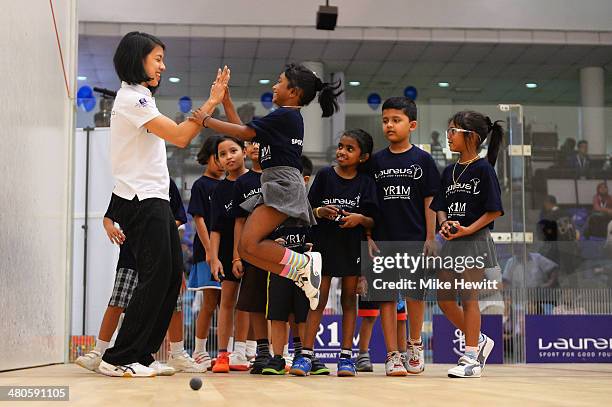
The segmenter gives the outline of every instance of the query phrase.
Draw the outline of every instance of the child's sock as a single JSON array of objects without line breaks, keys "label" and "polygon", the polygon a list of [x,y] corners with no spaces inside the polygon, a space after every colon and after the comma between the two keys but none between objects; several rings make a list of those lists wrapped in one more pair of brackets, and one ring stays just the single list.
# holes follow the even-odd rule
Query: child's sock
[{"label": "child's sock", "polygon": [[341,349],[340,356],[341,359],[351,359],[352,355],[352,351],[349,349]]},{"label": "child's sock", "polygon": [[283,348],[283,352],[282,353],[283,357],[285,357],[289,356],[289,350],[288,352],[289,347],[288,344],[285,344]]},{"label": "child's sock", "polygon": [[473,359],[476,359],[478,354],[478,347],[476,346],[466,346],[465,349],[465,356],[467,356]]},{"label": "child's sock", "polygon": [[478,344],[479,342],[479,344],[485,341],[485,337],[480,331],[479,336]]},{"label": "child's sock", "polygon": [[246,358],[246,342],[236,341],[234,344],[233,353],[241,356],[245,358]]},{"label": "child's sock", "polygon": [[110,346],[110,342],[104,341],[98,338],[96,341],[96,346],[95,344],[94,350],[98,352],[102,355],[103,355],[106,349]]},{"label": "child's sock", "polygon": [[419,346],[423,345],[422,344],[422,340],[420,336],[418,339],[414,340],[411,337],[409,340],[409,344]]},{"label": "child's sock", "polygon": [[177,342],[170,342],[170,351],[173,356],[177,356],[182,354],[184,351],[184,341],[181,341]]},{"label": "child's sock", "polygon": [[281,272],[280,275],[294,281],[298,281],[299,275],[298,270],[302,268],[307,264],[308,264],[309,258],[307,255],[295,252],[289,249],[285,249],[285,254],[283,258],[279,264],[286,265]]},{"label": "child's sock", "polygon": [[199,352],[205,352],[206,350],[207,338],[201,339],[196,336],[195,341],[195,346],[194,353]]},{"label": "child's sock", "polygon": [[303,348],[302,353],[303,356],[312,359],[314,358],[314,353],[312,349],[307,348]]},{"label": "child's sock", "polygon": [[265,339],[259,339],[256,341],[257,345],[257,355],[260,356],[270,357],[270,349],[269,342],[267,338],[263,338]]},{"label": "child's sock", "polygon": [[302,339],[298,336],[299,337],[293,337],[294,352],[296,356],[302,353],[303,347],[301,340]]}]

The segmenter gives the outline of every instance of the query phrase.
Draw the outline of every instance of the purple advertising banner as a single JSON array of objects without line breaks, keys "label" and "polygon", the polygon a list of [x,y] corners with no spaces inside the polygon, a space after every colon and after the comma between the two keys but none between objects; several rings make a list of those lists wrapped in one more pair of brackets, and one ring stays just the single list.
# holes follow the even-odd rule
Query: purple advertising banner
[{"label": "purple advertising banner", "polygon": [[[465,339],[463,333],[452,325],[444,315],[433,315],[433,362],[443,364],[456,363],[458,359],[465,351]],[[502,315],[481,315],[481,331],[491,338],[496,343],[486,363],[499,364],[503,363],[503,338]]]},{"label": "purple advertising banner", "polygon": [[[325,363],[336,363],[340,355],[342,335],[342,315],[323,315],[315,340],[314,347],[315,356]],[[378,318],[373,329],[370,344],[370,355],[372,363],[384,363],[386,358],[386,351],[384,339],[380,322]],[[354,336],[352,342],[353,357],[356,358],[359,350],[359,330],[362,319],[358,317]]]},{"label": "purple advertising banner", "polygon": [[612,315],[525,315],[526,346],[526,363],[612,363]]}]

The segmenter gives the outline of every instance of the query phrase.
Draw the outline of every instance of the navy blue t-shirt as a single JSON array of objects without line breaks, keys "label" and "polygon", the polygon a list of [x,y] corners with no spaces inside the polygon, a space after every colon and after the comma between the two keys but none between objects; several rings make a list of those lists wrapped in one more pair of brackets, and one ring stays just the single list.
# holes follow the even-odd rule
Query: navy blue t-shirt
[{"label": "navy blue t-shirt", "polygon": [[255,130],[256,136],[252,141],[260,143],[259,157],[262,169],[278,166],[288,166],[296,168],[301,172],[302,168],[300,156],[302,155],[304,132],[303,118],[298,108],[287,108],[281,107],[263,117],[252,120],[247,125]]},{"label": "navy blue t-shirt", "polygon": [[[453,169],[456,164],[452,164],[445,168],[442,175],[441,187],[431,204],[431,209],[435,211],[445,211],[449,220],[457,221],[463,226],[468,227],[487,212],[503,211],[500,186],[494,169],[486,159],[479,159],[468,166],[457,164],[455,171],[455,184],[453,180]],[[487,226],[493,230],[494,221]]]},{"label": "navy blue t-shirt", "polygon": [[220,232],[219,259],[227,268],[227,263],[232,261],[233,255],[234,233],[234,227],[235,219],[233,215],[233,198],[235,181],[231,181],[226,178],[219,183],[212,196],[211,205],[211,231]]},{"label": "navy blue t-shirt", "polygon": [[246,217],[250,214],[239,206],[249,198],[261,192],[261,173],[251,170],[237,178],[234,186],[233,209],[233,215],[235,218],[242,217]]},{"label": "navy blue t-shirt", "polygon": [[[180,193],[177,186],[171,178],[170,180],[169,192],[170,198],[170,206],[175,220],[184,224],[187,220]],[[126,239],[124,243],[120,247],[120,252],[117,265],[117,269],[123,268],[135,270],[136,268],[136,260],[130,248],[128,239]],[[116,218],[114,216],[112,207],[113,205],[113,196],[111,200],[104,216],[116,222]]]},{"label": "navy blue t-shirt", "polygon": [[387,148],[379,151],[372,156],[371,161],[372,174],[376,185],[380,216],[376,220],[375,236],[376,240],[399,241],[425,241],[427,232],[424,199],[435,195],[439,187],[440,177],[436,164],[430,154],[413,145],[408,151],[401,153],[393,153]]},{"label": "navy blue t-shirt", "polygon": [[[194,182],[191,191],[191,196],[189,204],[188,211],[192,216],[200,216],[203,218],[208,231],[210,232],[211,224],[211,198],[214,191],[220,181],[216,179],[206,176],[202,176]],[[196,231],[194,235],[193,248],[193,260],[194,264],[206,260],[206,252]]]},{"label": "navy blue t-shirt", "polygon": [[[339,176],[333,167],[325,167],[318,172],[310,189],[308,196],[310,203],[313,208],[331,205],[348,212],[362,214],[369,217],[375,217],[378,208],[375,183],[372,178],[366,174],[358,173],[353,179],[346,179]],[[338,252],[338,245],[356,247],[358,253],[360,242],[364,234],[362,225],[352,228],[340,228],[340,221],[325,219],[317,219],[317,224],[312,229],[313,242],[317,251],[329,251]]]}]

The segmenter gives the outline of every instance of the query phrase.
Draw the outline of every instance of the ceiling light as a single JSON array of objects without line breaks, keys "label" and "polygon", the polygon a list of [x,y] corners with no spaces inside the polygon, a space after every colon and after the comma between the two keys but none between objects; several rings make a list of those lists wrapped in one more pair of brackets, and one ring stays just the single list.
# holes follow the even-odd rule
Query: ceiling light
[{"label": "ceiling light", "polygon": [[538,85],[535,83],[526,83],[525,86],[529,89],[533,89],[537,88]]},{"label": "ceiling light", "polygon": [[443,88],[447,88],[451,85],[447,82],[439,82],[438,85],[439,87]]},{"label": "ceiling light", "polygon": [[177,77],[170,77],[168,78],[169,82],[174,83],[179,83],[181,79]]},{"label": "ceiling light", "polygon": [[260,79],[259,82],[259,84],[265,85],[270,83],[270,80],[268,79]]},{"label": "ceiling light", "polygon": [[349,85],[352,86],[360,86],[361,84],[361,82],[359,81],[349,81]]},{"label": "ceiling light", "polygon": [[83,81],[87,80],[87,76],[77,76],[78,81]]}]

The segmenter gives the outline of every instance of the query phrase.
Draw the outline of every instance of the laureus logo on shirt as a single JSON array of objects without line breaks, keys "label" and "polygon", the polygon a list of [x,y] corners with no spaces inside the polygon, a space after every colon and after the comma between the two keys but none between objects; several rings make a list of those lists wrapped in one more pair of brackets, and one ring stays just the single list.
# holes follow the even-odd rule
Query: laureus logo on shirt
[{"label": "laureus logo on shirt", "polygon": [[232,208],[233,204],[233,200],[228,203],[224,205],[226,212],[229,212]]},{"label": "laureus logo on shirt", "polygon": [[269,146],[262,146],[260,150],[260,163],[264,161],[268,160],[272,158],[271,153],[271,147]]},{"label": "laureus logo on shirt", "polygon": [[355,198],[351,199],[343,198],[326,198],[321,201],[323,205],[332,205],[343,208],[354,208],[359,207],[360,199],[360,193]]},{"label": "laureus logo on shirt", "polygon": [[137,105],[136,103],[136,107],[146,107],[148,104],[148,102],[146,98],[142,98],[140,99],[139,100]]},{"label": "laureus logo on shirt", "polygon": [[478,178],[473,178],[469,181],[464,183],[459,182],[449,185],[446,190],[446,196],[456,193],[461,192],[476,195],[480,194],[479,183],[482,181]]},{"label": "laureus logo on shirt", "polygon": [[406,168],[393,168],[381,170],[374,174],[376,180],[387,178],[395,177],[408,178],[415,180],[421,179],[423,175],[423,171],[421,166],[417,164],[413,164]]},{"label": "laureus logo on shirt", "polygon": [[243,199],[246,199],[252,196],[260,193],[261,191],[261,187],[255,189],[251,189],[248,193],[244,193],[243,195]]}]

